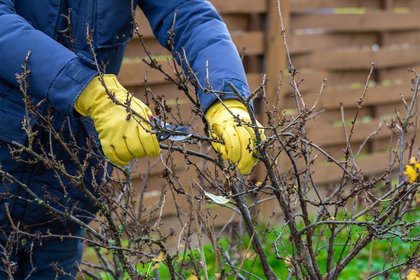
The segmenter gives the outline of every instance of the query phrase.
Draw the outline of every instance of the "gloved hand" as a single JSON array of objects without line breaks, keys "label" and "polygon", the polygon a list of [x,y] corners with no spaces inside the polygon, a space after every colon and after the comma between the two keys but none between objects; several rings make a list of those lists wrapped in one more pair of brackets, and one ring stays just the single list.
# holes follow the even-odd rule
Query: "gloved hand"
[{"label": "gloved hand", "polygon": [[[112,162],[120,166],[128,164],[132,159],[147,156],[152,157],[157,156],[160,152],[159,144],[155,135],[148,132],[152,129],[147,122],[133,115],[128,118],[128,113],[125,107],[114,103],[108,96],[98,77],[95,77],[87,86],[77,100],[74,107],[76,111],[82,115],[91,117],[97,130],[104,154]],[[109,91],[115,94],[115,98],[123,104],[127,104],[128,92],[118,81],[115,75],[106,74],[102,76]],[[145,104],[135,97],[129,96],[131,110],[135,112],[147,120],[152,116],[151,110]]]},{"label": "gloved hand", "polygon": [[[209,133],[212,138],[220,138],[223,140],[224,144],[213,142],[212,143],[213,148],[222,155],[223,159],[228,160],[233,163],[237,163],[237,166],[241,174],[246,174],[250,173],[257,160],[253,155],[250,149],[254,148],[256,139],[255,133],[250,120],[250,117],[244,105],[239,100],[227,100],[222,103],[218,102],[212,105],[206,112],[205,117],[209,124]],[[264,130],[260,129],[261,140],[265,140]],[[234,116],[238,116],[242,120],[240,125],[236,120]],[[258,122],[257,126],[262,127]]]}]

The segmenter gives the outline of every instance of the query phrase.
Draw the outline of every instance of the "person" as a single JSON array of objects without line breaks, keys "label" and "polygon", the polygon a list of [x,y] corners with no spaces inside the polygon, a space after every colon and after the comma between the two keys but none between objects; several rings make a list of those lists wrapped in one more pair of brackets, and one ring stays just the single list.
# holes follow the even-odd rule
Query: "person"
[{"label": "person", "polygon": [[[42,116],[48,116],[54,128],[62,133],[63,139],[75,139],[77,146],[96,148],[87,142],[92,135],[99,138],[100,148],[109,161],[119,166],[127,165],[132,159],[157,156],[160,152],[159,144],[146,119],[152,115],[151,110],[140,100],[133,97],[130,104],[132,110],[144,118],[139,122],[127,117],[127,110],[109,98],[94,64],[93,47],[98,63],[104,70],[103,81],[116,100],[125,103],[127,92],[116,77],[120,69],[127,41],[132,37],[133,29],[132,10],[138,6],[142,9],[160,43],[168,48],[169,31],[173,27],[173,53],[182,53],[185,48],[189,62],[200,84],[206,85],[206,62],[209,70],[209,85],[221,95],[205,93],[202,88],[197,88],[201,109],[208,124],[211,136],[223,138],[223,143],[213,143],[214,148],[226,159],[235,164],[241,173],[248,174],[257,161],[249,147],[256,140],[253,128],[238,124],[232,114],[237,115],[245,121],[251,121],[248,112],[238,96],[233,93],[228,84],[232,83],[245,99],[250,94],[241,60],[223,21],[210,3],[203,0],[124,0],[47,0],[43,1],[19,0],[0,0],[0,159],[2,174],[11,174],[15,180],[3,180],[1,184],[0,237],[1,262],[0,279],[73,279],[82,253],[82,242],[75,238],[51,238],[37,242],[27,242],[25,234],[17,240],[10,236],[17,229],[22,232],[80,236],[84,233],[78,223],[56,215],[40,203],[34,203],[34,195],[58,210],[71,209],[73,215],[86,222],[92,219],[97,209],[80,189],[72,185],[71,179],[56,172],[43,161],[32,160],[30,152],[23,152],[18,157],[10,150],[14,145],[28,143],[28,129],[23,129],[21,124],[26,124],[38,141],[33,141],[33,152],[47,154],[63,164],[70,176],[77,176],[82,160],[88,161],[91,166],[97,166],[97,158],[89,156],[89,149],[80,149],[75,155],[68,152],[59,141],[51,141],[51,133],[41,128],[39,115],[30,114],[30,119],[25,119],[25,105],[16,75],[22,72],[22,66],[27,56],[27,93]],[[92,182],[101,179],[105,170],[83,173],[85,185],[93,192]],[[15,246],[11,251],[9,247],[11,240]]]}]

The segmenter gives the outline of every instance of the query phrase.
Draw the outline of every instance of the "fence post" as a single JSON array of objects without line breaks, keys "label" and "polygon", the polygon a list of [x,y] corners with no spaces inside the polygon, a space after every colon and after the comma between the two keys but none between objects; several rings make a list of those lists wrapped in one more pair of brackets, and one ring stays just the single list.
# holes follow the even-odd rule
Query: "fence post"
[{"label": "fence post", "polygon": [[[284,93],[279,91],[279,81],[282,75],[283,70],[287,69],[287,57],[283,38],[281,34],[281,22],[278,10],[278,0],[267,0],[267,17],[265,35],[264,71],[269,80],[267,84],[266,91],[269,104],[269,108],[263,108],[266,109],[271,110],[276,103],[281,110],[284,106]],[[269,200],[258,207],[262,218],[272,217],[272,213],[281,213],[281,210],[278,205],[273,200]],[[281,0],[281,10],[284,26],[284,27],[289,34],[290,10],[290,2],[293,0]],[[260,164],[256,169],[255,175],[258,180],[264,180],[266,174],[263,167]],[[263,125],[267,125],[268,117],[263,111],[260,117]],[[282,157],[278,160],[283,161]]]},{"label": "fence post", "polygon": [[[278,82],[283,70],[287,68],[287,60],[283,37],[281,34],[281,23],[278,11],[278,0],[268,0],[267,8],[268,6],[267,19],[266,42],[265,67],[265,72],[269,80],[267,87],[267,93],[270,103],[273,104],[276,102],[278,87]],[[281,11],[286,32],[289,33],[290,11],[290,0],[281,0]],[[279,106],[283,103],[283,96],[279,96]]]}]

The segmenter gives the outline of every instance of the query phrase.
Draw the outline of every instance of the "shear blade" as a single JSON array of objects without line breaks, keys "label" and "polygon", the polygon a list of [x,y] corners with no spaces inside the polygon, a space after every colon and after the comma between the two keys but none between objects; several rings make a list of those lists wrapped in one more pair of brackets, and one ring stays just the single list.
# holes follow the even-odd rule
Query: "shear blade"
[{"label": "shear blade", "polygon": [[157,138],[159,142],[166,140],[175,141],[183,141],[187,139],[192,135],[190,132],[191,127],[189,126],[178,126],[167,123],[155,117],[153,117],[152,121],[155,121],[157,129],[164,130],[157,133]]}]

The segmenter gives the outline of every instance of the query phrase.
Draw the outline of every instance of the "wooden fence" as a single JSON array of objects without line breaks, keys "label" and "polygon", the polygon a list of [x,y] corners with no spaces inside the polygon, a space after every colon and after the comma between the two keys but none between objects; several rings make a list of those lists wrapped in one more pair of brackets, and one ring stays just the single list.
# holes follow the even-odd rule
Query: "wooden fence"
[{"label": "wooden fence", "polygon": [[[382,124],[382,128],[367,143],[358,161],[359,166],[365,175],[376,175],[388,167],[389,150],[391,131],[386,127],[387,121],[398,109],[403,117],[406,113],[401,97],[401,93],[410,100],[411,88],[411,76],[407,68],[417,68],[420,64],[420,18],[418,14],[420,7],[420,1],[387,0],[367,1],[346,0],[322,1],[292,0],[290,8],[289,45],[292,61],[301,73],[300,76],[305,80],[302,84],[301,91],[307,103],[311,105],[320,91],[322,79],[327,79],[327,85],[318,107],[326,110],[309,125],[310,139],[323,146],[336,157],[342,156],[342,150],[345,146],[345,134],[341,123],[342,117],[340,102],[344,109],[344,121],[351,120],[358,105],[356,101],[361,95],[372,63],[376,64],[353,137],[352,146],[356,149],[373,132]],[[315,180],[319,182],[335,182],[340,174],[339,170],[321,162],[316,169]],[[292,106],[293,100],[286,96],[285,101],[286,107]]]},{"label": "wooden fence", "polygon": [[[298,77],[303,80],[299,88],[307,104],[311,106],[319,92],[323,79],[328,81],[318,108],[326,110],[307,125],[311,140],[323,147],[335,156],[340,156],[345,145],[345,136],[341,123],[340,101],[344,109],[346,121],[352,118],[357,106],[356,100],[361,96],[372,63],[375,63],[375,68],[353,137],[353,147],[357,147],[382,123],[383,127],[368,142],[358,163],[364,174],[373,176],[387,168],[388,154],[387,149],[391,133],[384,122],[398,109],[404,114],[401,98],[401,93],[408,97],[410,93],[410,74],[406,69],[420,65],[420,0],[281,0],[282,11],[292,62],[299,72]],[[293,100],[290,96],[291,88],[288,84],[287,64],[277,7],[277,0],[211,0],[226,22],[238,50],[244,54],[244,64],[251,88],[255,88],[260,81],[262,73],[266,73],[270,79],[268,91],[272,98],[279,89],[283,108],[293,108]],[[186,121],[190,119],[191,107],[178,90],[167,82],[159,72],[147,68],[141,60],[144,54],[138,40],[134,39],[128,46],[125,60],[120,75],[121,82],[142,97],[146,78],[155,95],[164,95],[169,104],[174,104],[177,97]],[[149,165],[152,174],[148,179],[146,203],[150,205],[159,200],[161,187],[165,184],[160,177],[163,167],[159,159]],[[155,41],[148,23],[139,12],[138,21],[148,49],[155,55],[164,58],[170,54]],[[333,167],[319,160],[315,168],[314,176],[317,183],[325,184],[337,181],[341,173]],[[148,167],[146,161],[140,161],[138,169],[139,173],[134,182],[138,188],[144,187],[144,174]],[[182,163],[184,158],[180,157],[174,160],[179,163],[177,173],[188,178],[188,171]],[[168,215],[175,212],[173,205],[167,202],[163,211]],[[221,209],[222,215],[224,219],[228,216],[225,209]],[[282,80],[281,87],[277,88],[277,80]]]}]

